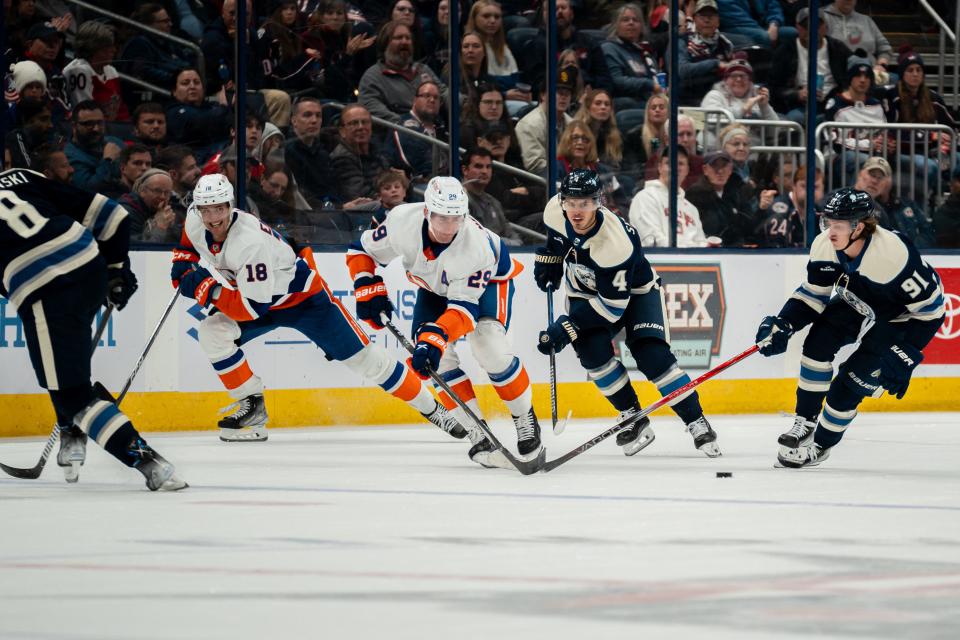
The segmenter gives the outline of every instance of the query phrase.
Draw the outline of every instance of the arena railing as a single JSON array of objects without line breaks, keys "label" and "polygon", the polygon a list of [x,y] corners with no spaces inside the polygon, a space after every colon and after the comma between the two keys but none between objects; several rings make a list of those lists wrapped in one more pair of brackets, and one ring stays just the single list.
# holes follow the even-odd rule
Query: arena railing
[{"label": "arena railing", "polygon": [[[894,180],[895,193],[902,197],[908,185],[909,198],[927,207],[931,198],[917,199],[918,187],[923,187],[925,194],[930,188],[934,190],[933,204],[939,205],[944,189],[943,173],[952,175],[957,163],[957,132],[948,126],[940,124],[883,123],[858,123],[824,122],[817,126],[815,137],[827,163],[825,169],[825,187],[829,190],[845,186],[851,186],[864,163],[871,156],[882,156],[890,162]],[[905,145],[898,134],[902,131],[915,131],[926,132],[921,143],[912,135],[909,144]],[[949,152],[945,153],[938,135],[936,142],[931,142],[932,134],[946,134],[950,139]],[[934,184],[922,185],[935,170]],[[877,151],[875,142],[878,138],[883,141],[883,148]],[[865,141],[869,141],[869,145],[861,145]]]},{"label": "arena railing", "polygon": [[946,42],[948,38],[953,42],[953,48],[952,71],[951,75],[952,83],[952,102],[954,110],[960,107],[960,63],[960,44],[956,35],[960,30],[960,11],[956,12],[956,27],[953,31],[930,4],[927,0],[919,0],[919,5],[938,26],[938,77],[941,93],[946,93],[946,78],[944,77],[945,59],[947,49]]}]

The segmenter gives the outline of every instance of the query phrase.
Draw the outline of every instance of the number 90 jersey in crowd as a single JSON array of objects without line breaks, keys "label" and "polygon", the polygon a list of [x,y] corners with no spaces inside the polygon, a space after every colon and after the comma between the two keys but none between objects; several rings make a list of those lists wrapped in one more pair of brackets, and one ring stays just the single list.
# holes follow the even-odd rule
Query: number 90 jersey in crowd
[{"label": "number 90 jersey in crowd", "polygon": [[107,264],[123,263],[127,257],[129,236],[127,211],[116,202],[102,195],[85,192],[77,188],[50,180],[41,174],[25,169],[10,169],[0,174],[0,293],[19,307],[32,300],[43,286],[55,282],[62,287],[76,281],[80,268],[94,261],[102,254]]},{"label": "number 90 jersey in crowd", "polygon": [[567,297],[572,300],[581,299],[589,304],[570,305],[570,317],[579,328],[598,327],[619,322],[628,305],[631,295],[647,293],[657,285],[657,275],[643,254],[641,242],[635,229],[605,207],[599,207],[595,226],[583,235],[577,234],[567,220],[560,205],[560,195],[549,200],[544,210],[544,223],[548,231],[547,248],[555,255],[564,256],[565,271],[564,280]]},{"label": "number 90 jersey in crowd", "polygon": [[[522,265],[511,258],[508,249],[499,236],[484,227],[471,216],[467,216],[462,227],[449,245],[441,245],[438,254],[429,239],[424,211],[425,205],[421,203],[400,204],[389,212],[384,222],[375,228],[364,232],[359,241],[350,247],[347,258],[349,264],[371,259],[383,266],[399,256],[410,281],[422,289],[447,298],[449,307],[460,311],[469,326],[476,323],[479,313],[479,299],[490,282],[511,280],[523,270]],[[351,264],[351,271],[359,273],[355,264]]]},{"label": "number 90 jersey in crowd", "polygon": [[223,287],[214,304],[219,310],[238,322],[256,319],[268,311],[291,307],[322,290],[326,286],[316,269],[310,249],[306,247],[298,256],[283,236],[251,214],[238,209],[232,211],[230,224],[226,238],[222,243],[216,243],[204,226],[199,213],[192,204],[187,214],[181,244],[175,250],[175,259],[190,259],[186,254],[203,258],[206,264],[216,269],[230,285],[230,289]]}]

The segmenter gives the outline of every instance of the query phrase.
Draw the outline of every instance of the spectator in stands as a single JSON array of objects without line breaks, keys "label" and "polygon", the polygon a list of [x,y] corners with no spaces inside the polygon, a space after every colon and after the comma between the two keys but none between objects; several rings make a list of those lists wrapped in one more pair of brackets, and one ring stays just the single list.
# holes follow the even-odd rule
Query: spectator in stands
[{"label": "spectator in stands", "polygon": [[21,51],[25,46],[26,33],[33,24],[46,20],[37,10],[36,0],[12,0],[6,10],[6,17],[5,26],[8,45],[12,51]]},{"label": "spectator in stands", "polygon": [[[637,230],[643,247],[673,247],[671,229],[669,195],[671,178],[669,153],[660,153],[658,159],[659,179],[646,181],[643,189],[633,197],[629,211],[629,221]],[[704,247],[708,245],[697,208],[686,199],[682,186],[677,193],[677,227],[676,248]],[[686,149],[679,145],[676,150],[677,157],[678,183],[682,184],[686,178],[689,167]]]},{"label": "spectator in stands", "polygon": [[[541,224],[543,207],[546,201],[546,189],[542,185],[524,180],[515,174],[494,165],[490,182],[485,191],[502,204],[507,220],[531,229],[540,228]],[[477,146],[489,150],[493,160],[516,167],[518,163],[508,161],[509,151],[512,141],[511,130],[504,124],[497,122],[490,122],[477,139]]]},{"label": "spectator in stands", "polygon": [[[613,90],[613,82],[600,41],[578,30],[574,22],[575,14],[571,0],[556,0],[557,51],[571,49],[575,52],[584,85],[593,89]],[[526,52],[514,52],[521,57],[522,76],[530,82],[545,77],[547,36],[546,30],[548,2],[542,2],[541,10],[538,14],[538,33]]]},{"label": "spectator in stands", "polygon": [[750,181],[751,173],[751,168],[749,164],[749,158],[751,151],[750,135],[746,129],[737,122],[722,129],[719,135],[719,147],[727,152],[732,157],[735,172],[745,182]]},{"label": "spectator in stands", "polygon": [[[49,98],[55,102],[59,102],[64,108],[69,109],[70,102],[67,96],[61,61],[65,36],[49,22],[39,22],[32,25],[27,32],[24,52],[20,61],[28,60],[37,63],[43,71],[47,80],[47,89]],[[57,110],[51,106],[51,115]]]},{"label": "spectator in stands", "polygon": [[[924,62],[920,55],[910,49],[905,49],[898,59],[898,68],[900,79],[896,84],[881,92],[881,101],[887,121],[892,123],[943,124],[954,130],[954,134],[921,130],[892,132],[887,135],[899,140],[899,159],[896,163],[898,167],[912,166],[922,189],[936,190],[940,170],[940,158],[947,164],[952,153],[953,138],[956,134],[957,125],[942,97],[925,84]],[[907,181],[900,175],[901,187]]]},{"label": "spectator in stands", "polygon": [[167,120],[168,134],[171,142],[188,145],[196,150],[198,160],[204,162],[230,139],[230,123],[233,121],[223,87],[218,94],[218,102],[214,104],[205,100],[202,80],[196,69],[189,68],[181,71],[176,75],[173,91],[174,102],[167,109]]},{"label": "spectator in stands", "polygon": [[384,25],[377,36],[377,49],[381,59],[363,74],[359,88],[359,100],[372,115],[400,125],[411,109],[416,93],[416,89],[423,81],[430,80],[440,86],[446,100],[446,87],[429,67],[419,62],[414,62],[412,37],[410,29],[394,20]]},{"label": "spectator in stands", "polygon": [[643,171],[643,177],[647,179],[655,179],[658,174],[658,160],[660,152],[667,147],[669,141],[666,132],[666,123],[669,116],[669,101],[666,93],[659,93],[649,99],[644,109],[645,113],[643,124],[630,130],[627,134],[625,166],[636,170]]},{"label": "spectator in stands", "polygon": [[617,10],[611,23],[608,38],[601,45],[613,85],[614,96],[617,100],[617,109],[634,108],[642,108],[651,95],[658,93],[662,90],[656,79],[658,71],[652,48],[643,39],[645,29],[642,10],[635,3],[627,3]]},{"label": "spectator in stands", "polygon": [[[179,72],[196,64],[193,52],[168,40],[150,33],[137,33],[126,43],[116,65],[118,70],[162,88],[168,88],[175,85],[175,79]],[[170,34],[172,29],[172,20],[166,9],[160,4],[153,2],[147,2],[138,6],[131,16],[132,20],[166,34]],[[125,101],[131,105],[132,90],[126,88]],[[213,61],[207,61],[208,65],[217,66]]]},{"label": "spectator in stands", "polygon": [[[492,80],[487,72],[487,58],[483,42],[479,34],[469,30],[461,36],[460,55],[460,92],[459,99],[462,106],[476,99],[480,86],[490,84]],[[450,74],[449,64],[442,71],[441,76],[449,82]]]},{"label": "spectator in stands", "polygon": [[933,223],[927,215],[920,204],[912,200],[901,197],[892,190],[893,179],[889,164],[884,158],[874,157],[868,160],[861,171],[882,172],[883,177],[879,179],[875,199],[878,205],[884,212],[893,229],[897,230],[910,240],[919,249],[933,248],[936,243],[935,231]]},{"label": "spectator in stands", "polygon": [[[446,175],[449,169],[446,159],[450,156],[445,150],[438,153],[439,164],[435,171],[433,164],[435,146],[425,141],[393,131],[389,139],[394,166],[409,167],[414,180],[425,183],[434,175]],[[439,86],[431,81],[426,81],[418,87],[413,106],[403,124],[408,129],[446,142],[447,136],[446,131],[439,119],[441,95]]]},{"label": "spectator in stands", "polygon": [[769,50],[776,46],[779,40],[792,40],[796,38],[796,29],[784,26],[784,16],[778,0],[718,0],[720,19],[720,29],[737,47],[756,46]]},{"label": "spectator in stands", "polygon": [[5,137],[7,166],[11,166],[35,169],[32,165],[33,155],[38,148],[44,145],[59,146],[60,141],[54,131],[50,110],[45,100],[22,99],[18,105],[17,115],[18,119],[17,128],[9,132]]},{"label": "spectator in stands", "polygon": [[558,181],[576,169],[590,169],[599,173],[603,171],[609,172],[609,168],[600,169],[596,140],[589,126],[581,120],[573,120],[565,129],[557,145],[558,173],[557,177]]},{"label": "spectator in stands", "polygon": [[[264,65],[265,82],[270,86],[290,91],[297,91],[313,86],[313,75],[316,71],[305,51],[303,33],[306,29],[306,21],[299,12],[297,0],[282,0],[272,3],[273,10],[257,31],[256,49],[258,57]],[[341,8],[341,26],[345,21],[345,11]]]},{"label": "spectator in stands", "polygon": [[412,0],[392,0],[388,12],[389,20],[398,22],[410,28],[413,37],[414,45],[414,55],[417,60],[422,59],[430,48],[429,43],[426,42],[426,35],[423,28],[417,6]]},{"label": "spectator in stands", "polygon": [[79,25],[74,45],[75,57],[64,69],[64,75],[71,104],[76,104],[85,100],[93,100],[100,104],[108,121],[130,122],[130,114],[121,94],[120,78],[112,64],[117,52],[115,31],[113,27],[102,22],[91,20]]},{"label": "spectator in stands", "polygon": [[25,60],[11,65],[10,70],[9,80],[15,93],[9,93],[9,85],[6,91],[7,103],[14,103],[21,99],[47,100],[47,78],[42,68],[36,62]]},{"label": "spectator in stands", "polygon": [[[689,167],[686,179],[681,182],[682,188],[687,189],[702,176],[703,172],[704,157],[699,151],[697,144],[697,133],[695,121],[687,114],[678,114],[678,129],[677,134],[678,144],[686,149]],[[667,141],[670,137],[670,120],[664,124],[664,131]]]},{"label": "spectator in stands", "polygon": [[[370,24],[363,22],[355,23],[346,19],[347,5],[341,0],[321,0],[308,20],[309,30],[303,36],[304,53],[313,60],[302,69],[308,77],[309,85],[319,90],[325,98],[346,102],[355,100],[355,91],[362,73],[375,62],[371,46],[377,41]],[[281,83],[279,88],[289,88]],[[295,75],[290,81],[297,80]]]},{"label": "spectator in stands", "polygon": [[[548,167],[547,156],[547,87],[542,83],[539,91],[540,103],[517,123],[515,130],[520,146],[524,168],[531,173],[544,175]],[[557,135],[562,135],[565,128],[573,119],[567,114],[576,82],[576,74],[574,68],[563,68],[558,73],[558,80],[555,95],[556,103]]]},{"label": "spectator in stands", "polygon": [[874,70],[868,60],[858,55],[853,55],[848,59],[847,72],[847,85],[844,91],[836,93],[826,103],[823,121],[832,122],[863,124],[863,128],[849,128],[836,130],[833,135],[837,170],[844,175],[845,184],[851,183],[863,163],[874,153],[884,153],[888,150],[886,138],[875,129],[870,129],[869,125],[883,125],[886,120],[881,102],[869,94],[874,84]]},{"label": "spectator in stands", "polygon": [[35,170],[44,174],[47,178],[63,184],[72,184],[72,179],[74,170],[62,149],[48,145],[42,145],[35,151],[32,165]]},{"label": "spectator in stands", "polygon": [[340,142],[330,156],[341,199],[345,201],[343,208],[348,209],[372,203],[377,197],[375,182],[377,176],[381,171],[390,168],[389,162],[381,150],[372,141],[372,120],[366,108],[358,104],[346,105],[341,114],[339,128]]},{"label": "spectator in stands", "polygon": [[694,106],[699,105],[705,96],[721,78],[727,65],[733,58],[733,45],[729,39],[719,32],[719,13],[716,0],[697,0],[693,17],[694,31],[679,37],[679,60],[680,104]]},{"label": "spectator in stands", "polygon": [[505,93],[507,99],[529,102],[532,97],[529,92],[518,89],[516,85],[519,78],[519,69],[513,54],[507,44],[502,21],[502,10],[500,4],[494,0],[477,0],[470,10],[464,31],[475,31],[480,35],[485,47],[487,71],[489,75]]},{"label": "spectator in stands", "polygon": [[596,140],[599,160],[609,167],[614,170],[620,169],[623,159],[623,138],[617,124],[613,109],[613,100],[611,95],[606,89],[592,89],[587,91],[583,104],[575,115],[575,119],[582,121],[589,126]]},{"label": "spectator in stands", "polygon": [[281,150],[281,157],[284,144],[284,136],[281,130],[275,125],[269,122],[263,123],[263,131],[258,144],[252,151],[254,158],[261,163],[266,165],[270,154],[276,149]]},{"label": "spectator in stands", "polygon": [[158,156],[156,162],[157,166],[167,171],[172,183],[172,191],[170,197],[170,205],[179,218],[184,218],[191,203],[193,190],[200,175],[200,168],[191,149],[182,145],[175,145],[165,148]]},{"label": "spectator in stands", "polygon": [[272,170],[267,171],[260,180],[251,181],[249,187],[249,197],[256,205],[261,220],[280,232],[298,238],[300,237],[299,229],[296,229],[297,216],[289,172],[283,167],[277,167]]},{"label": "spectator in stands", "polygon": [[[774,54],[778,71],[771,76],[772,99],[776,110],[785,114],[787,119],[804,125],[808,95],[807,83],[810,35],[808,27],[810,10],[802,7],[797,14],[796,21],[798,36],[796,43],[786,41],[779,43]],[[818,112],[822,112],[827,98],[843,83],[846,75],[847,61],[852,54],[851,50],[841,41],[827,35],[827,25],[824,12],[821,8],[818,33],[817,56],[817,74],[816,99]]]},{"label": "spectator in stands", "polygon": [[[748,119],[779,120],[779,116],[770,104],[770,93],[768,88],[756,86],[753,82],[753,69],[747,60],[735,59],[728,63],[723,72],[723,81],[718,83],[706,95],[700,105],[704,108],[729,110],[737,120]],[[754,144],[764,144],[758,129],[751,134]],[[715,143],[710,139],[705,144],[708,148]]]},{"label": "spectator in stands", "polygon": [[141,104],[135,108],[132,116],[133,126],[133,142],[143,144],[150,148],[155,157],[167,143],[167,125],[166,114],[160,104],[151,102]]},{"label": "spectator in stands", "polygon": [[734,173],[732,159],[726,151],[721,150],[708,153],[704,159],[704,176],[686,191],[687,198],[699,211],[704,232],[708,236],[716,236],[720,238],[724,247],[735,247],[755,244],[754,232],[762,218],[757,214],[757,207],[753,204],[741,178]]},{"label": "spectator in stands", "polygon": [[477,144],[477,140],[492,122],[500,123],[510,131],[511,143],[507,152],[507,162],[520,168],[523,161],[521,155],[520,144],[514,129],[513,121],[506,109],[503,94],[494,83],[483,83],[478,86],[476,99],[469,100],[464,106],[461,116],[461,134],[460,139],[462,148],[471,148]]},{"label": "spectator in stands", "polygon": [[874,69],[877,84],[883,86],[890,80],[889,75],[884,65],[890,64],[893,59],[893,51],[889,42],[871,17],[855,11],[856,0],[835,0],[824,12],[828,27],[828,35],[846,44],[851,51],[863,50]]},{"label": "spectator in stands", "polygon": [[[260,146],[265,125],[264,121],[260,115],[254,111],[246,111],[245,124],[244,144],[248,157],[251,157],[252,163],[250,167],[252,176],[259,179],[263,171],[263,167],[256,155],[255,150]],[[230,130],[230,141],[221,148],[216,150],[202,166],[200,175],[208,175],[216,173],[223,173],[220,163],[221,157],[226,153],[227,149],[236,144],[236,127],[231,123]]]},{"label": "spectator in stands", "polygon": [[370,228],[374,228],[384,221],[391,210],[399,204],[406,202],[406,195],[410,182],[404,172],[394,169],[381,172],[378,176],[376,182],[380,205],[371,215]]},{"label": "spectator in stands", "polygon": [[118,201],[129,212],[131,240],[152,243],[177,243],[180,239],[183,227],[183,220],[178,218],[168,202],[172,191],[172,182],[169,175],[164,170],[151,168],[145,172],[133,185],[132,191],[122,196]]},{"label": "spectator in stands", "polygon": [[66,156],[75,170],[73,181],[75,186],[88,191],[95,191],[98,184],[119,178],[119,167],[116,161],[120,154],[123,144],[122,140],[112,137],[105,137],[105,117],[99,105],[93,101],[85,101],[75,105],[73,112],[73,128],[72,139],[65,149]]},{"label": "spectator in stands", "polygon": [[[792,176],[792,188],[774,199],[768,208],[760,207],[763,218],[757,234],[761,247],[805,247],[805,226],[807,213],[806,200],[807,191],[806,166],[800,166]],[[823,172],[816,168],[815,201],[820,201],[824,194]]]},{"label": "spectator in stands", "polygon": [[338,198],[335,179],[331,167],[331,160],[319,136],[322,123],[322,108],[319,98],[307,96],[301,98],[294,104],[291,119],[291,135],[285,144],[285,161],[302,193],[311,206],[320,209],[327,203],[338,202]]},{"label": "spectator in stands", "polygon": [[450,13],[449,0],[441,0],[437,3],[434,17],[430,24],[431,29],[432,51],[428,52],[427,63],[435,73],[442,76],[442,71],[449,61],[449,19]]},{"label": "spectator in stands", "polygon": [[463,174],[463,185],[468,195],[470,214],[483,225],[501,237],[507,245],[517,246],[522,244],[515,231],[511,228],[500,203],[492,196],[485,191],[492,177],[492,156],[489,151],[480,147],[475,147],[468,151],[464,159]]},{"label": "spectator in stands", "polygon": [[960,248],[960,166],[954,170],[950,184],[950,194],[946,201],[934,212],[933,221],[936,232],[936,247],[941,248]]},{"label": "spectator in stands", "polygon": [[[246,189],[246,204],[238,203],[237,206],[260,218],[260,212],[256,202],[252,196],[251,186],[258,181],[263,169],[258,164],[249,153],[246,152],[244,168],[244,185]],[[237,170],[238,153],[235,141],[224,150],[219,160],[220,171],[233,186],[235,190],[239,189],[239,178]],[[254,175],[255,168],[259,171]]]},{"label": "spectator in stands", "polygon": [[132,191],[134,183],[152,166],[152,156],[149,148],[143,145],[134,144],[123,147],[118,158],[119,172],[119,179],[104,182],[96,187],[96,191],[114,199],[118,199],[122,196]]}]

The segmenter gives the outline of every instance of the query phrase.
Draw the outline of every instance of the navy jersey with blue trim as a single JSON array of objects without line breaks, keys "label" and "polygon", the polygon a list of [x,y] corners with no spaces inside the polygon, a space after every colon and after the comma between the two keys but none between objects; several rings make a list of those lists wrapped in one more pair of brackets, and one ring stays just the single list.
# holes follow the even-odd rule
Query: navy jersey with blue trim
[{"label": "navy jersey with blue trim", "polygon": [[108,265],[126,261],[129,241],[127,211],[112,199],[51,180],[41,174],[25,169],[11,169],[0,174],[0,293],[20,307],[44,286],[55,281],[61,286],[70,282],[72,274],[102,254]]},{"label": "navy jersey with blue trim", "polygon": [[[554,196],[544,209],[544,223],[548,231],[547,247],[552,253],[564,256],[565,273],[564,282],[567,295],[571,302],[570,318],[579,328],[598,327],[618,322],[626,310],[631,295],[646,293],[656,285],[656,274],[643,253],[639,235],[633,227],[603,206],[597,211],[597,223],[587,234],[578,235],[563,215],[558,196]],[[588,304],[574,304],[577,299]]]},{"label": "navy jersey with blue trim", "polygon": [[813,321],[824,309],[834,292],[863,316],[875,319],[879,323],[906,323],[912,321],[930,322],[944,319],[945,312],[943,288],[937,272],[924,261],[915,247],[901,234],[878,227],[868,239],[860,255],[853,259],[833,249],[826,233],[819,234],[813,242],[805,280],[786,302],[780,314],[798,330]]}]

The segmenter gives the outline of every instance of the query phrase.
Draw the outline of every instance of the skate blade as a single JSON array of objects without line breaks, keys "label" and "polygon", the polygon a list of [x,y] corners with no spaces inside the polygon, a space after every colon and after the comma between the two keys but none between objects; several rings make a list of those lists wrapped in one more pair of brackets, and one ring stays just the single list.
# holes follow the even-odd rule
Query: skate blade
[{"label": "skate blade", "polygon": [[655,434],[649,426],[641,431],[637,439],[622,446],[624,454],[631,457],[651,444],[652,444],[655,439]]},{"label": "skate blade", "polygon": [[715,442],[709,442],[702,445],[699,450],[704,453],[707,457],[714,458],[722,456],[722,453],[718,446]]},{"label": "skate blade", "polygon": [[65,481],[68,483],[78,483],[80,468],[82,463],[78,462],[71,462],[69,465],[61,467],[64,473]]},{"label": "skate blade", "polygon": [[475,455],[472,459],[475,462],[486,468],[497,468],[513,470],[514,466],[509,462],[500,450],[493,450],[495,451],[482,452]]},{"label": "skate blade", "polygon": [[255,428],[248,428],[238,429],[220,428],[220,440],[226,442],[262,442],[268,440],[268,434],[265,428],[259,427]]},{"label": "skate blade", "polygon": [[169,492],[182,490],[189,487],[188,483],[184,481],[175,475],[168,479],[160,486],[158,490]]},{"label": "skate blade", "polygon": [[[542,442],[538,447],[529,453],[525,455],[518,453],[517,458],[524,462],[528,462],[537,458],[540,454],[543,449]],[[509,468],[514,468],[511,464]],[[503,457],[501,453],[501,457]]]}]

